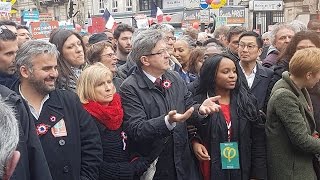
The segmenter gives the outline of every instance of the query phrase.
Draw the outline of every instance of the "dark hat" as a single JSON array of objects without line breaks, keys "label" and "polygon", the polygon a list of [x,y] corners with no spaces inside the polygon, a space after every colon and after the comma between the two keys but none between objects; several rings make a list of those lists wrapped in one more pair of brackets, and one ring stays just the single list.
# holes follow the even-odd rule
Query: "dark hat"
[{"label": "dark hat", "polygon": [[99,42],[102,41],[108,40],[107,35],[104,33],[98,33],[91,35],[88,41],[89,44],[91,45]]}]

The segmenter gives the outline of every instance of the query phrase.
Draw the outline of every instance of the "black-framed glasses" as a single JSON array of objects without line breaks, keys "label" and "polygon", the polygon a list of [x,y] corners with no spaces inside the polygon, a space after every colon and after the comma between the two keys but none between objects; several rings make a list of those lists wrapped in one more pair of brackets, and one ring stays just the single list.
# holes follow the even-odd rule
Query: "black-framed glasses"
[{"label": "black-framed glasses", "polygon": [[160,51],[155,53],[151,53],[144,56],[150,56],[159,55],[161,57],[165,57],[165,55],[168,55],[169,57],[169,54],[167,50],[165,49],[164,49],[160,50]]},{"label": "black-framed glasses", "polygon": [[241,49],[245,49],[246,46],[248,50],[253,50],[256,46],[257,48],[257,45],[251,44],[249,44],[239,43],[238,47]]}]

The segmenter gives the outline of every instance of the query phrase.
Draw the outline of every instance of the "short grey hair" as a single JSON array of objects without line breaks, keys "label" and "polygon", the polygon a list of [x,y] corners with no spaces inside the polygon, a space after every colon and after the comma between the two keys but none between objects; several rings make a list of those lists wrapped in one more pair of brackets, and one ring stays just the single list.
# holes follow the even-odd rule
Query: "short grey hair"
[{"label": "short grey hair", "polygon": [[153,25],[149,28],[153,29],[157,29],[165,33],[168,32],[172,33],[173,35],[174,33],[175,28],[171,25],[169,24],[156,24],[154,25]]},{"label": "short grey hair", "polygon": [[196,47],[196,42],[191,36],[187,35],[184,35],[180,37],[179,36],[178,41],[183,41],[187,43],[189,48],[192,49]]},{"label": "short grey hair", "polygon": [[16,150],[19,140],[19,128],[18,124],[13,108],[6,104],[0,96],[0,130],[1,134],[0,139],[0,177],[3,177],[6,166],[8,162],[12,156],[14,151]]},{"label": "short grey hair", "polygon": [[297,32],[296,27],[295,29],[292,25],[284,23],[283,23],[281,24],[275,25],[275,28],[271,31],[270,36],[270,41],[274,46],[275,42],[276,37],[275,39],[275,37],[278,32],[283,29],[287,29],[291,30],[295,33]]},{"label": "short grey hair", "polygon": [[305,25],[302,21],[296,20],[294,20],[289,24],[296,29],[296,32],[304,31],[308,30],[307,29],[306,23]]},{"label": "short grey hair", "polygon": [[132,43],[132,49],[129,55],[129,58],[135,61],[140,68],[142,65],[140,59],[142,56],[150,54],[158,42],[164,38],[164,34],[158,30],[154,29],[149,29],[141,32],[136,35],[133,42]]},{"label": "short grey hair", "polygon": [[47,41],[41,40],[32,40],[24,43],[17,52],[16,59],[16,68],[19,72],[20,67],[23,66],[27,66],[27,68],[32,69],[32,61],[33,57],[34,57],[41,54],[47,54],[54,55],[57,59],[59,56],[59,52],[54,44],[51,43]]},{"label": "short grey hair", "polygon": [[268,31],[268,32],[263,33],[262,36],[263,40],[265,38],[269,38],[270,41],[271,32]]}]

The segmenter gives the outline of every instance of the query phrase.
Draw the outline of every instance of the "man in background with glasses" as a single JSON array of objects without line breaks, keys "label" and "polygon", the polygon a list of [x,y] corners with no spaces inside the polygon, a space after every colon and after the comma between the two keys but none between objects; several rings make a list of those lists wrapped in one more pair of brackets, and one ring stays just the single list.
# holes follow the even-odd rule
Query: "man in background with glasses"
[{"label": "man in background with glasses", "polygon": [[263,110],[266,105],[266,99],[268,86],[272,78],[273,72],[271,69],[264,67],[259,63],[257,61],[262,52],[263,42],[261,36],[254,32],[244,32],[239,38],[239,42],[238,53],[240,60],[239,65],[242,70],[244,77],[246,78],[248,87],[256,98],[258,102],[258,106],[259,110]]}]

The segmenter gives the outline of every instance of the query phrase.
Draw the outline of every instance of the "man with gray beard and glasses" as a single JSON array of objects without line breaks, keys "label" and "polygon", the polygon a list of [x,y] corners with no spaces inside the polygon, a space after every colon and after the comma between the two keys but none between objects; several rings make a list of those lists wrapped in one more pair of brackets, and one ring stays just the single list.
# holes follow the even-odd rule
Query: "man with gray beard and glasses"
[{"label": "man with gray beard and glasses", "polygon": [[94,180],[98,179],[99,168],[102,158],[102,150],[99,132],[91,117],[83,108],[76,93],[66,90],[60,90],[56,89],[56,81],[58,76],[57,65],[58,51],[55,45],[45,41],[39,40],[31,40],[23,44],[17,53],[16,60],[16,67],[19,74],[20,82],[15,88],[16,92],[20,93],[22,97],[26,100],[31,112],[31,116],[35,123],[37,133],[42,145],[50,170],[53,179],[58,180]]}]

